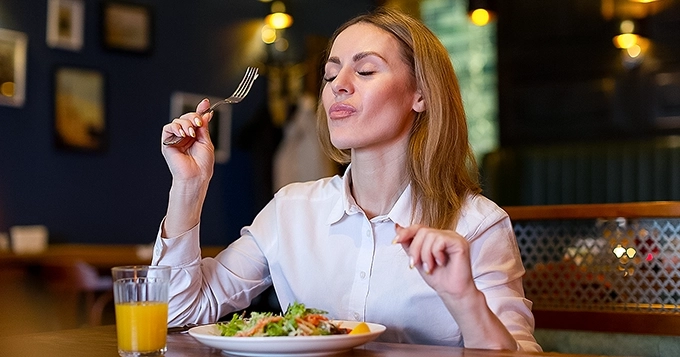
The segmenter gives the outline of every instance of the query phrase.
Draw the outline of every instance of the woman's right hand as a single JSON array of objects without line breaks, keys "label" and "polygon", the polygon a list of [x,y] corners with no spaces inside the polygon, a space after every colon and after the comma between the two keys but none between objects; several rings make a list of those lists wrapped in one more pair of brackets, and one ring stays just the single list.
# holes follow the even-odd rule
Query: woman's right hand
[{"label": "woman's right hand", "polygon": [[198,113],[205,111],[210,107],[210,101],[206,98],[197,105],[196,112],[186,113],[163,127],[161,141],[167,140],[173,135],[185,138],[177,145],[165,145],[161,143],[163,155],[175,181],[190,181],[195,180],[206,181],[211,179],[214,168],[214,146],[209,135],[208,124],[212,117],[212,112],[208,112],[202,116]]}]

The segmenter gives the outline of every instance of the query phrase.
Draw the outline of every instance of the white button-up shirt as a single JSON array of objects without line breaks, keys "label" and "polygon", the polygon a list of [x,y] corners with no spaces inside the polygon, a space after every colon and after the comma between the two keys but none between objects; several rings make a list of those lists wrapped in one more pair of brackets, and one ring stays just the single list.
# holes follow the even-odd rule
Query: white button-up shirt
[{"label": "white button-up shirt", "polygon": [[[212,322],[233,311],[246,308],[252,299],[273,284],[283,310],[293,302],[328,311],[330,318],[374,322],[387,326],[387,331],[380,337],[382,341],[462,346],[463,342],[460,329],[437,294],[422,278],[417,270],[409,268],[409,258],[400,244],[391,244],[395,236],[395,222],[405,227],[411,224],[411,190],[408,186],[388,214],[368,219],[352,197],[349,188],[349,171],[342,177],[337,176],[312,182],[291,184],[280,190],[249,226],[242,228],[242,236],[214,258],[200,258],[198,226],[177,237],[156,239],[153,264],[174,266],[170,291],[170,325]],[[540,350],[532,335],[534,319],[530,310],[531,302],[524,298],[521,280],[524,271],[510,220],[505,212],[484,196],[469,196],[463,207],[456,231],[469,241],[473,276],[478,289],[483,292],[490,308],[506,326],[521,348],[527,350]]]}]

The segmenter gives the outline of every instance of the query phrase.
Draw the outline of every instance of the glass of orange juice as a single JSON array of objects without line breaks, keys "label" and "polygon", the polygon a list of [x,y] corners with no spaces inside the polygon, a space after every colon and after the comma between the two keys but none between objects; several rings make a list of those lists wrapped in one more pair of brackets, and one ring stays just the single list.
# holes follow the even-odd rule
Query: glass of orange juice
[{"label": "glass of orange juice", "polygon": [[145,357],[165,355],[166,348],[168,309],[168,290],[171,268],[167,266],[161,266],[139,265],[140,266],[124,266],[112,268],[112,275],[114,283],[114,296],[118,349],[119,355],[123,357]]}]

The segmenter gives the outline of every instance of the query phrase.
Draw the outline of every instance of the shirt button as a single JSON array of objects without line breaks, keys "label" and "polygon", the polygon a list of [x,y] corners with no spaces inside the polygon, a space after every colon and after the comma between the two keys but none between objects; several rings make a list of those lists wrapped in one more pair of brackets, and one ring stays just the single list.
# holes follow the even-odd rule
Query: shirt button
[{"label": "shirt button", "polygon": [[366,273],[363,271],[361,271],[360,274],[360,278],[363,279],[366,277]]},{"label": "shirt button", "polygon": [[366,236],[369,237],[370,237],[371,233],[370,230],[367,230],[366,232]]},{"label": "shirt button", "polygon": [[360,317],[361,317],[359,313],[355,312],[353,315],[353,316],[356,321],[360,321]]}]

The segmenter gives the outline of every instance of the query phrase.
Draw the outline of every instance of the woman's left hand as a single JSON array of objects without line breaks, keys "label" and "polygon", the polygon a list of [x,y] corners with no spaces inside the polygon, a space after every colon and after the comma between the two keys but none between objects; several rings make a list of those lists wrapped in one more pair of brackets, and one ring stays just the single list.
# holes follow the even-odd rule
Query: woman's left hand
[{"label": "woman's left hand", "polygon": [[434,229],[421,225],[414,225],[407,227],[402,227],[397,224],[396,230],[397,235],[393,243],[400,243],[409,256],[411,268],[417,268],[426,282],[440,295],[445,294],[455,298],[461,298],[476,290],[472,275],[469,251],[469,245],[466,239],[455,231]]}]

